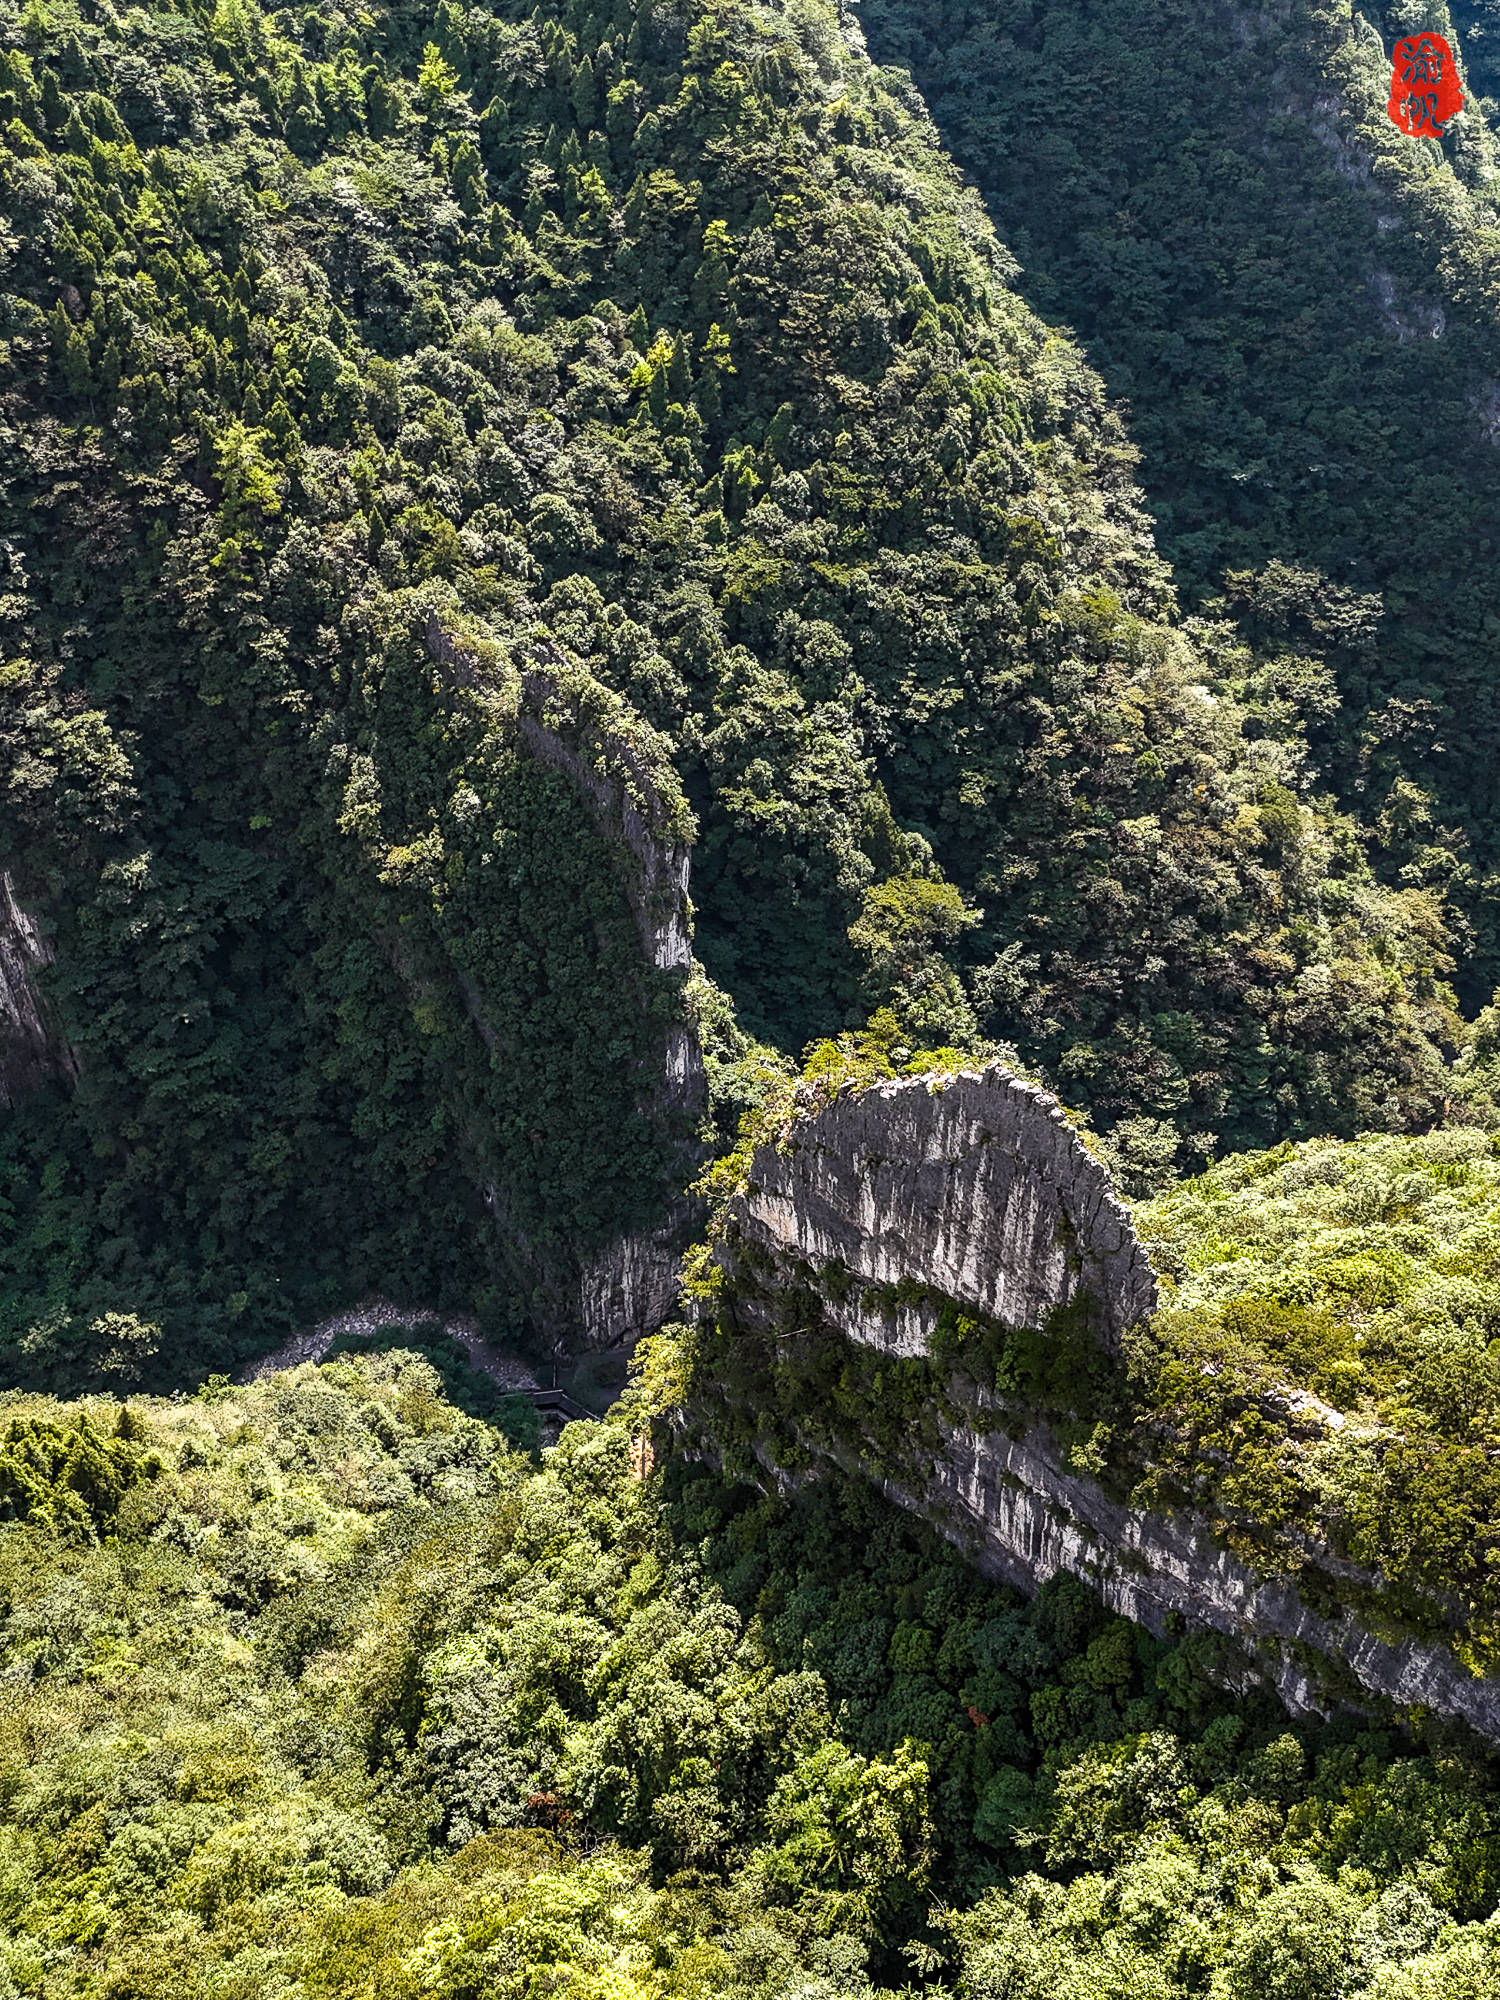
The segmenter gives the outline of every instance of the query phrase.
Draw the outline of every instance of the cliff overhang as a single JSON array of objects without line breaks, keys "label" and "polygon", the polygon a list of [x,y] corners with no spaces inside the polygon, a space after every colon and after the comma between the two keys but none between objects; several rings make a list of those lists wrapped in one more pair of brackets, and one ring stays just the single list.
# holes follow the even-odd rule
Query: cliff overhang
[{"label": "cliff overhang", "polygon": [[1193,1505],[1139,1504],[1115,1468],[1101,1462],[1088,1421],[1102,1403],[1127,1398],[1131,1340],[1159,1303],[1151,1261],[1104,1167],[1049,1093],[994,1065],[955,1075],[893,1079],[821,1101],[810,1095],[780,1135],[757,1150],[719,1225],[717,1294],[699,1326],[697,1383],[691,1413],[726,1463],[773,1482],[800,1481],[831,1465],[863,1475],[962,1548],[984,1573],[1029,1592],[1063,1569],[1087,1581],[1111,1608],[1159,1632],[1207,1626],[1233,1643],[1249,1677],[1275,1687],[1292,1709],[1326,1711],[1337,1706],[1425,1707],[1500,1741],[1500,1682],[1471,1671],[1438,1614],[1417,1630],[1379,1572],[1359,1568],[1313,1539],[1290,1565],[1266,1559]]}]

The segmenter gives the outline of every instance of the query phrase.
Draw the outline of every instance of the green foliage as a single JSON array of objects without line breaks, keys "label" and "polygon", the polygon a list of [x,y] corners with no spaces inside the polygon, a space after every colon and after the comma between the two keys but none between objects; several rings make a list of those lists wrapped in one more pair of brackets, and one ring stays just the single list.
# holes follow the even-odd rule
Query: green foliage
[{"label": "green foliage", "polygon": [[[1210,1509],[1228,1542],[1261,1563],[1301,1569],[1321,1543],[1385,1575],[1384,1614],[1450,1636],[1476,1668],[1495,1659],[1500,1616],[1491,1555],[1499,1493],[1491,1460],[1500,1445],[1500,1380],[1494,1344],[1500,1321],[1493,1235],[1500,1165],[1489,1133],[1456,1127],[1419,1138],[1312,1142],[1229,1159],[1137,1210],[1137,1222],[1166,1281],[1162,1308],[1131,1348],[1132,1392],[1122,1400],[1110,1456],[1144,1501],[1191,1500]],[[1329,1586],[1308,1571],[1315,1593]]]},{"label": "green foliage", "polygon": [[[899,1027],[886,1013],[863,1034],[813,1049],[806,1072],[744,1122],[738,1146],[704,1180],[713,1202],[706,1241],[687,1266],[697,1322],[678,1338],[689,1383],[679,1392],[725,1464],[750,1480],[768,1463],[797,1474],[830,1461],[906,1490],[925,1481],[948,1449],[947,1431],[1050,1430],[1065,1461],[1134,1507],[1189,1510],[1256,1572],[1291,1576],[1310,1605],[1449,1644],[1475,1672],[1492,1671],[1500,1646],[1496,1527],[1500,1512],[1500,1297],[1494,1217],[1500,1213],[1500,1149],[1488,1130],[1454,1126],[1420,1137],[1313,1141],[1231,1158],[1136,1209],[1136,1220],[1162,1281],[1162,1303],[1148,1323],[1128,1330],[1120,1354],[1104,1348],[1084,1297],[1035,1326],[1005,1327],[930,1288],[919,1271],[874,1284],[842,1267],[775,1260],[737,1231],[731,1200],[745,1189],[756,1147],[784,1145],[794,1122],[837,1094],[931,1067],[939,1090],[946,1059],[894,1047]],[[899,1315],[916,1307],[931,1330],[913,1353]],[[861,1321],[884,1334],[855,1340],[847,1329]],[[1489,1061],[1487,1026],[1474,1054]]]},{"label": "green foliage", "polygon": [[1473,93],[1481,94],[1493,102],[1485,107],[1488,120],[1493,126],[1495,115],[1493,101],[1500,95],[1500,11],[1493,0],[1453,0],[1449,11],[1461,34],[1461,66],[1466,84]]},{"label": "green foliage", "polygon": [[[233,1389],[230,1364],[352,1296],[477,1305],[493,1331],[556,1326],[562,1272],[672,1197],[691,1137],[660,1107],[662,1061],[691,1010],[705,1049],[714,1137],[739,1140],[708,1178],[721,1194],[801,1101],[974,1058],[994,1035],[1081,1104],[1142,1192],[1180,1160],[1312,1132],[1494,1118],[1495,1022],[1466,1035],[1446,981],[1482,921],[1486,494],[1465,395],[1485,361],[1488,228],[1479,124],[1414,165],[1376,147],[1370,183],[1398,206],[1371,297],[1403,326],[1440,295],[1445,348],[1314,324],[1329,278],[1263,284],[1287,256],[1262,240],[1268,212],[1333,214],[1336,264],[1376,198],[1301,133],[1263,170],[1292,177],[1269,204],[1240,143],[1193,178],[1131,107],[1151,36],[1123,71],[1125,118],[1177,175],[1233,191],[1227,262],[1251,293],[1237,356],[1301,342],[1286,406],[1204,446],[1202,401],[1173,350],[1133,354],[1156,501],[1164,386],[1196,425],[1177,461],[1169,546],[1205,614],[1184,621],[1132,484],[1135,456],[1098,380],[1021,302],[1008,260],[897,75],[872,69],[832,10],[9,6],[0,42],[6,222],[0,846],[57,1060],[0,1127],[0,1343],[11,1380],[217,1375],[192,1402],[12,1402],[0,1447],[0,1980],[19,1994],[852,1995],[1493,1991],[1497,1831],[1491,1772],[1436,1731],[1289,1724],[1216,1640],[1153,1640],[1054,1583],[1029,1608],[981,1583],[857,1484],[811,1479],[818,1441],[877,1467],[931,1448],[972,1390],[1076,1433],[1079,1469],[1209,1509],[1231,1545],[1291,1567],[1315,1530],[1391,1579],[1382,1615],[1435,1628],[1459,1614],[1467,1658],[1494,1657],[1489,1138],[1480,1130],[1274,1152],[1165,1195],[1152,1226],[1179,1293],[1127,1358],[1104,1366],[1083,1328],[982,1326],[949,1303],[929,1362],[889,1362],[819,1336],[825,1271],[738,1329],[728,1300],[646,1355],[641,1389],[546,1455],[454,1351],[341,1359]],[[641,829],[680,849],[696,837],[700,970],[659,972]],[[651,1426],[710,1354],[742,1428],[725,1423],[719,1472]],[[1308,8],[1283,31],[1319,89],[1329,76],[1365,115],[1374,60]],[[1102,316],[1134,340],[1141,265],[1108,185]],[[1350,381],[1403,410],[1436,380],[1420,451],[1344,410]],[[773,1501],[731,1480],[757,1446],[809,1477]],[[931,17],[987,93],[1036,65],[969,61],[969,22]],[[1228,16],[1162,17],[1200,58]]]},{"label": "green foliage", "polygon": [[866,986],[871,998],[895,1008],[905,1032],[915,1040],[940,1045],[975,1045],[979,1036],[971,1007],[943,953],[958,937],[981,921],[981,912],[969,908],[953,885],[912,874],[880,881],[865,892],[859,917],[849,928],[850,942],[867,962]]},{"label": "green foliage", "polygon": [[445,1398],[461,1413],[482,1420],[500,1433],[513,1449],[533,1456],[540,1450],[541,1428],[539,1414],[533,1402],[525,1396],[505,1389],[475,1366],[461,1342],[449,1336],[419,1327],[399,1328],[384,1336],[344,1335],[335,1340],[327,1355],[331,1362],[346,1354],[361,1354],[394,1347],[417,1354],[437,1371]]},{"label": "green foliage", "polygon": [[[740,1232],[733,1203],[746,1192],[759,1148],[785,1149],[796,1125],[840,1096],[857,1095],[890,1078],[926,1076],[933,1092],[976,1059],[956,1048],[912,1049],[893,1010],[882,1007],[861,1030],[810,1046],[800,1079],[784,1073],[741,1120],[735,1145],[712,1164],[698,1185],[710,1202],[705,1235],[684,1261],[685,1291],[695,1313],[692,1329],[667,1329],[691,1387],[677,1393],[711,1435],[714,1454],[750,1481],[767,1462],[801,1470],[819,1453],[896,1485],[943,1450],[942,1423],[989,1429],[1051,1422],[1069,1443],[1098,1456],[1089,1441],[1125,1394],[1121,1369],[1100,1343],[1094,1308],[1086,1294],[1051,1312],[1040,1326],[1007,1326],[941,1293],[914,1270],[889,1283],[859,1278],[841,1263],[780,1265]],[[920,1307],[931,1330],[920,1353],[894,1354],[904,1343],[899,1314]],[[845,1330],[849,1315],[885,1324],[885,1343],[853,1340]]]},{"label": "green foliage", "polygon": [[880,1080],[905,1075],[950,1073],[977,1058],[961,1049],[913,1046],[904,1023],[891,1007],[877,1008],[863,1027],[809,1046],[801,1078],[813,1095],[803,1092],[798,1108],[807,1108],[815,1096],[820,1102],[843,1091],[857,1092]]},{"label": "green foliage", "polygon": [[[0,1257],[11,1283],[3,1324],[32,1378],[64,1380],[101,1311],[137,1301],[170,1332],[161,1361],[182,1379],[272,1339],[290,1321],[385,1283],[422,1303],[480,1295],[498,1328],[525,1325],[548,1246],[594,1243],[648,1206],[676,1165],[672,1135],[641,1103],[642,1083],[682,1002],[678,985],[643,962],[626,861],[617,865],[572,782],[526,755],[517,733],[515,695],[497,674],[482,693],[444,688],[410,628],[423,612],[390,599],[390,621],[368,633],[351,717],[325,716],[321,765],[293,757],[222,808],[242,820],[210,842],[182,827],[157,845],[105,863],[95,901],[67,928],[56,1011],[85,1082],[65,1110],[49,1097],[24,1102],[0,1142],[10,1227]],[[45,1273],[66,1272],[68,1311],[37,1295]],[[218,1311],[199,1317],[191,1305],[205,1291]],[[597,1143],[601,1115],[612,1133],[608,1154]],[[483,1190],[506,1191],[500,1216]],[[97,1246],[117,1245],[101,1272]]]},{"label": "green foliage", "polygon": [[[789,1053],[889,1007],[908,1041],[974,1050],[1001,1039],[1107,1127],[1143,1118],[1207,1149],[1437,1116],[1458,1042],[1440,870],[1378,886],[1356,830],[1317,791],[1305,731],[1333,700],[1311,649],[1250,651],[1219,624],[1180,624],[1133,488],[1131,447],[1079,353],[1020,304],[1010,264],[898,81],[872,68],[823,4],[791,13],[732,4],[552,21],[521,12],[266,13],[254,0],[122,15],[9,5],[0,178],[17,248],[4,276],[7,584],[0,847],[57,958],[38,978],[63,1061],[0,1138],[1,1267],[12,1368],[61,1383],[109,1311],[162,1326],[161,1371],[188,1380],[367,1290],[419,1304],[476,1303],[496,1329],[559,1324],[560,1268],[663,1209],[684,1178],[683,1136],[650,1107],[682,985],[642,964],[633,860],[521,726],[516,680],[561,677],[645,763],[677,840],[696,823],[697,951],[757,1044]],[[1428,845],[1421,792],[1386,801],[1407,842]],[[1347,591],[1316,604],[1354,646],[1365,614]],[[466,636],[458,666],[428,646],[432,624]]]},{"label": "green foliage", "polygon": [[[1070,0],[871,0],[861,11],[879,60],[906,65],[1022,270],[1021,287],[1035,310],[1076,330],[1111,395],[1127,402],[1161,548],[1190,601],[1234,612],[1245,635],[1298,676],[1310,659],[1332,666],[1341,698],[1305,709],[1323,770],[1382,838],[1387,879],[1447,886],[1459,899],[1480,946],[1466,984],[1477,1002],[1499,966],[1491,879],[1498,849],[1489,793],[1500,725],[1495,699],[1500,631],[1487,586],[1500,500],[1491,387],[1500,369],[1500,226],[1494,202],[1495,138],[1474,102],[1439,144],[1406,140],[1385,114],[1394,38],[1433,25],[1449,33],[1474,90],[1496,94],[1500,15],[1491,0],[1445,4],[1234,6],[1223,0],[1114,0],[1082,10]],[[1396,824],[1403,795],[1421,803],[1421,824]]]},{"label": "green foliage", "polygon": [[86,1411],[72,1424],[13,1416],[0,1440],[0,1519],[32,1522],[60,1534],[104,1532],[113,1521],[125,1496],[139,1481],[154,1479],[162,1468],[159,1455],[142,1449],[137,1439],[137,1423],[127,1407],[122,1408],[112,1434],[100,1435]]},{"label": "green foliage", "polygon": [[711,1088],[727,1111],[734,1108],[739,1114],[733,1137],[701,1176],[696,1191],[709,1197],[707,1237],[688,1254],[689,1289],[713,1286],[711,1251],[726,1227],[728,1199],[743,1191],[754,1154],[759,1146],[783,1144],[792,1121],[843,1092],[856,1093],[883,1079],[928,1073],[936,1078],[959,1071],[994,1050],[912,1047],[894,1010],[878,1007],[862,1027],[809,1045],[800,1075],[790,1063],[745,1037],[736,1027],[723,1042],[722,1000],[699,1000],[698,1016],[704,1035]]},{"label": "green foliage", "polygon": [[1438,1735],[1426,1747],[1353,1720],[1292,1726],[1266,1697],[1226,1694],[1210,1676],[1233,1668],[1201,1640],[1161,1642],[1107,1614],[1071,1579],[1021,1605],[858,1484],[815,1483],[784,1504],[672,1455],[644,1482],[631,1442],[652,1415],[645,1384],[601,1425],[574,1424],[538,1467],[446,1402],[428,1363],[396,1353],[339,1360],[189,1401],[15,1405],[11,1438],[97,1437],[151,1454],[155,1472],[116,1493],[103,1539],[37,1512],[0,1527],[0,1640],[10,1691],[0,1735],[0,1963],[14,1991],[39,1997],[250,1991],[317,2000],[567,1992],[582,2000],[865,1995],[905,1984],[915,1963],[935,1995],[1114,1991],[1259,1993],[1267,1979],[1317,1976],[1336,1941],[1380,1996],[1483,1993],[1495,1974],[1495,1804],[1487,1765]]}]

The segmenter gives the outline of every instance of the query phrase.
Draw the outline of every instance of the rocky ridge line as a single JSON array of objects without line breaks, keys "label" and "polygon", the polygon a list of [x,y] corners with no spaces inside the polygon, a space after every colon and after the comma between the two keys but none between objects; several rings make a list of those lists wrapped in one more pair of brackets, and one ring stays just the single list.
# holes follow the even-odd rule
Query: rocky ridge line
[{"label": "rocky ridge line", "polygon": [[[810,1339],[840,1338],[900,1359],[929,1356],[944,1299],[1014,1328],[1044,1329],[1058,1308],[1086,1303],[1096,1336],[1109,1347],[1157,1305],[1157,1281],[1128,1213],[1054,1098],[994,1065],[977,1072],[887,1081],[804,1110],[777,1142],[756,1150],[746,1190],[732,1202],[720,1258],[726,1274],[727,1324],[771,1330],[778,1290],[816,1293],[816,1325],[801,1330]],[[1500,1742],[1500,1682],[1472,1674],[1446,1645],[1367,1625],[1350,1609],[1314,1610],[1289,1576],[1260,1576],[1216,1541],[1206,1516],[1130,1508],[1069,1464],[1044,1424],[1017,1425],[1015,1409],[981,1386],[966,1392],[973,1424],[937,1417],[937,1445],[913,1435],[907,1465],[870,1461],[854,1443],[801,1434],[803,1466],[780,1465],[762,1439],[754,1453],[776,1484],[801,1481],[807,1452],[869,1477],[895,1502],[925,1518],[988,1575],[1030,1593],[1061,1569],[1083,1578],[1111,1609],[1161,1633],[1183,1622],[1220,1631],[1244,1652],[1246,1677],[1273,1685],[1293,1710],[1324,1711],[1360,1691],[1403,1707],[1421,1704]],[[1378,1603],[1382,1578],[1316,1549],[1316,1568]]]},{"label": "rocky ridge line", "polygon": [[[691,820],[684,807],[668,793],[669,772],[655,769],[645,727],[621,701],[544,637],[533,641],[520,671],[491,644],[452,633],[434,611],[426,620],[425,641],[429,656],[465,685],[486,685],[513,697],[517,735],[531,756],[562,773],[589,805],[601,836],[631,858],[622,875],[645,955],[657,969],[687,979],[691,964],[689,885]],[[598,1349],[632,1342],[668,1319],[677,1298],[680,1257],[695,1212],[690,1201],[679,1197],[651,1228],[624,1234],[582,1263],[566,1313],[579,1330],[563,1344]],[[706,1105],[706,1078],[693,1022],[685,1009],[665,1034],[660,1077],[650,1094],[650,1111],[662,1118],[695,1123]],[[491,1206],[503,1210],[503,1189],[488,1190]],[[694,1161],[686,1161],[682,1180],[691,1180]]]},{"label": "rocky ridge line", "polygon": [[[1010,1326],[1040,1327],[1054,1310],[1085,1296],[1108,1345],[1157,1305],[1156,1276],[1104,1165],[1086,1149],[1054,1096],[996,1064],[950,1077],[884,1080],[799,1119],[784,1145],[756,1152],[747,1189],[732,1211],[740,1233],[780,1255],[794,1255],[819,1268],[834,1262],[867,1283],[886,1286],[908,1278]],[[938,1313],[931,1302],[898,1303],[887,1315],[830,1300],[830,1317],[849,1337],[900,1355],[925,1353]]]}]

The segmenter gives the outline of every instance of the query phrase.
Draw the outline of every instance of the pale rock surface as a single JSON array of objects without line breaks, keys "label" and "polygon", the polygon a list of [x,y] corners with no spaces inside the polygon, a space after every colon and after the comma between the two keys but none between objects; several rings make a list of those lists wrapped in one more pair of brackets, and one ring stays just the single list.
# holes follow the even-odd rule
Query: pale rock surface
[{"label": "pale rock surface", "polygon": [[0,1109],[9,1109],[53,1070],[76,1074],[71,1052],[54,1036],[46,1020],[35,980],[38,969],[52,962],[53,950],[30,913],[21,905],[11,873],[0,870]]},{"label": "pale rock surface", "polygon": [[[820,1268],[831,1262],[872,1283],[893,1284],[909,1277],[1010,1326],[1040,1327],[1052,1311],[1084,1294],[1093,1301],[1100,1333],[1112,1344],[1124,1328],[1155,1309],[1155,1274],[1104,1166],[1085,1148],[1054,1097],[996,1064],[953,1076],[882,1081],[857,1094],[842,1094],[814,1117],[798,1120],[784,1148],[757,1151],[736,1219],[745,1236]],[[936,1315],[932,1307],[907,1307],[883,1326],[857,1307],[848,1313],[850,1336],[903,1353],[923,1353]]]},{"label": "pale rock surface", "polygon": [[[757,1151],[722,1254],[733,1289],[739,1241],[770,1260],[735,1304],[737,1314],[765,1318],[764,1292],[786,1282],[816,1290],[821,1327],[887,1353],[913,1357],[927,1353],[939,1306],[919,1296],[910,1304],[862,1301],[859,1280],[888,1287],[907,1279],[1011,1326],[1042,1328],[1054,1309],[1089,1294],[1096,1333],[1108,1344],[1156,1307],[1157,1285],[1146,1254],[1102,1164],[1091,1156],[1047,1093],[994,1065],[953,1078],[887,1081],[806,1110],[778,1144]],[[1351,1612],[1316,1613],[1288,1577],[1263,1578],[1217,1543],[1205,1518],[1127,1508],[1068,1465],[1043,1427],[1008,1436],[997,1397],[978,1388],[973,1428],[942,1420],[937,1451],[914,1442],[909,1467],[886,1465],[876,1481],[893,1501],[925,1517],[988,1575],[1029,1592],[1062,1569],[1085,1579],[1112,1609],[1162,1633],[1180,1620],[1218,1630],[1244,1650],[1247,1676],[1272,1684],[1293,1709],[1326,1709],[1334,1679],[1403,1706],[1422,1704],[1500,1742],[1500,1682],[1471,1674],[1447,1646],[1364,1627]],[[1383,1580],[1317,1548],[1307,1552],[1327,1577],[1377,1596]],[[1336,1428],[1340,1416],[1305,1396],[1297,1405],[1305,1419]],[[842,1445],[828,1453],[848,1470],[865,1470]],[[767,1471],[782,1485],[796,1480],[761,1453]]]}]

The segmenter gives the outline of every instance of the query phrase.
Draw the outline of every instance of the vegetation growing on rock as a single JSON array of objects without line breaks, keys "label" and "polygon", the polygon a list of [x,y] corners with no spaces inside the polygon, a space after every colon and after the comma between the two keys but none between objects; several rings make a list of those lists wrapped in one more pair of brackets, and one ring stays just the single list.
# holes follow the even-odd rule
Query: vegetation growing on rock
[{"label": "vegetation growing on rock", "polygon": [[[1422,1136],[1288,1142],[1269,1152],[1232,1156],[1136,1208],[1134,1219],[1161,1280],[1161,1305],[1112,1351],[1086,1295],[1030,1325],[1001,1325],[972,1298],[945,1297],[922,1262],[921,1223],[897,1182],[870,1219],[895,1279],[873,1284],[837,1260],[810,1264],[775,1215],[763,1231],[735,1203],[755,1177],[756,1148],[821,1143],[815,1122],[830,1098],[891,1075],[898,1054],[915,1088],[943,1089],[953,1053],[913,1054],[870,1032],[815,1051],[803,1082],[767,1104],[707,1181],[715,1197],[707,1240],[689,1264],[695,1323],[680,1333],[692,1415],[745,1477],[770,1464],[794,1474],[830,1462],[920,1496],[954,1429],[1018,1436],[1040,1427],[1076,1472],[1101,1482],[1115,1499],[1154,1513],[1185,1512],[1261,1576],[1289,1576],[1308,1607],[1327,1615],[1351,1606],[1368,1626],[1449,1645],[1476,1674],[1494,1671],[1500,1628],[1494,1549],[1500,1513],[1500,1397],[1496,1220],[1500,1215],[1500,1154],[1489,1130],[1451,1125]],[[898,1339],[901,1308],[920,1314],[919,1352]],[[1476,1057],[1488,1061],[1489,1016],[1484,1017]],[[851,1336],[849,1309],[876,1330]]]},{"label": "vegetation growing on rock", "polygon": [[1234,1668],[1201,1639],[1158,1644],[1064,1582],[1029,1607],[983,1584],[903,1517],[853,1487],[814,1486],[786,1506],[675,1460],[642,1481],[632,1443],[650,1402],[571,1428],[539,1467],[445,1402],[427,1364],[401,1353],[328,1364],[184,1402],[11,1403],[9,1425],[127,1438],[159,1462],[83,1525],[40,1511],[0,1529],[0,1643],[10,1692],[0,1742],[5,1880],[0,1966],[16,1994],[443,1995],[831,1995],[908,1987],[913,1967],[942,1994],[1125,1992],[1151,1968],[1152,1994],[1259,1996],[1268,1951],[1316,1965],[1344,1951],[1383,2000],[1484,1993],[1497,1974],[1495,1812],[1482,1758],[1436,1731],[1420,1746],[1370,1722],[1292,1725],[1265,1697],[1236,1698],[1209,1677]]},{"label": "vegetation growing on rock", "polygon": [[[871,11],[884,52],[908,52],[965,162],[1006,161],[980,178],[1030,268],[1021,274],[900,73],[875,68],[826,0],[266,8],[255,0],[0,0],[0,860],[45,947],[26,952],[55,1058],[0,1122],[0,1380],[87,1399],[3,1391],[0,1455],[0,1998],[817,1999],[914,1991],[973,2000],[1487,1999],[1499,1989],[1500,1809],[1488,1755],[1421,1715],[1289,1721],[1217,1639],[1136,1630],[1063,1579],[1023,1606],[847,1477],[820,1477],[815,1442],[885,1473],[984,1392],[986,1420],[1051,1423],[1080,1468],[1144,1502],[1205,1510],[1232,1548],[1311,1589],[1325,1549],[1386,1572],[1379,1615],[1453,1637],[1477,1670],[1495,1664],[1495,1030],[1460,1017],[1490,968],[1491,549],[1492,154],[1477,112],[1441,157],[1376,145],[1371,34],[1321,5],[1245,9]],[[660,1337],[623,1404],[539,1454],[534,1423],[435,1345],[464,1408],[414,1354],[348,1357],[236,1389],[226,1371],[361,1294],[475,1312],[488,1335],[556,1335],[561,1277],[675,1208],[709,1141],[714,1204],[803,1099],[1000,1050],[1060,1090],[1144,1209],[1172,1295],[1115,1365],[1074,1320],[999,1328],[942,1299],[932,1356],[895,1364],[823,1339],[815,1271],[744,1341],[700,1255],[698,1325]],[[692,857],[698,966],[659,963],[641,830]],[[1085,102],[972,58],[1011,30],[1075,74],[1121,59],[1110,119]],[[1222,89],[1221,144],[1155,93],[1152,39]],[[697,1134],[664,1071],[692,1019],[711,1099]],[[723,1420],[694,1463],[675,1412],[710,1359]],[[1186,617],[1145,515],[1120,393],[1129,392]],[[1235,268],[1233,313],[1204,324],[1205,254]],[[1164,271],[1122,200],[1144,202],[1185,255]],[[1075,319],[1106,379],[1022,299]],[[1342,91],[1344,124],[1308,122],[1308,91]],[[1308,207],[1332,227],[1288,283]],[[1274,86],[1278,155],[1247,172]],[[1242,29],[1263,63],[1249,86],[1224,53]],[[1490,0],[1461,0],[1480,62]]]},{"label": "vegetation growing on rock", "polygon": [[1416,1625],[1453,1626],[1475,1667],[1493,1671],[1500,1628],[1492,1551],[1500,1507],[1494,1460],[1500,1448],[1500,1392],[1496,1389],[1494,1232],[1500,1201],[1500,1161],[1489,1133],[1453,1127],[1422,1138],[1311,1142],[1227,1160],[1137,1212],[1165,1282],[1165,1303],[1130,1359],[1143,1404],[1116,1448],[1147,1473],[1137,1493],[1191,1493],[1208,1500],[1232,1544],[1299,1569],[1322,1543],[1387,1577],[1397,1610]]}]

